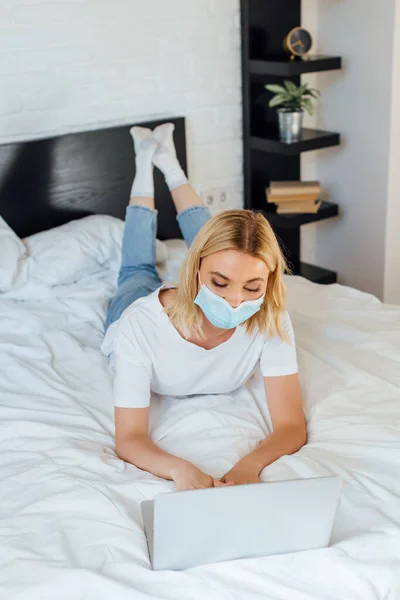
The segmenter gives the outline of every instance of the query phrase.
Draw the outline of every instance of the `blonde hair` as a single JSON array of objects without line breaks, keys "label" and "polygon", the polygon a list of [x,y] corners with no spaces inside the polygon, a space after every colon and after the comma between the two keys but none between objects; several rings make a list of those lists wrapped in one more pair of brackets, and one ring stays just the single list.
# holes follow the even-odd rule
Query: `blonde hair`
[{"label": "blonde hair", "polygon": [[193,303],[198,291],[198,275],[202,259],[214,253],[225,250],[235,250],[263,260],[269,269],[269,273],[265,298],[260,310],[246,321],[244,325],[247,333],[251,334],[257,330],[261,333],[272,334],[277,333],[283,340],[287,338],[281,323],[286,301],[286,288],[283,281],[283,274],[288,268],[273,230],[262,214],[248,210],[229,210],[216,215],[207,222],[196,236],[188,252],[180,272],[177,294],[172,304],[166,311],[172,323],[181,333],[187,339],[194,335],[202,336],[203,312]]}]

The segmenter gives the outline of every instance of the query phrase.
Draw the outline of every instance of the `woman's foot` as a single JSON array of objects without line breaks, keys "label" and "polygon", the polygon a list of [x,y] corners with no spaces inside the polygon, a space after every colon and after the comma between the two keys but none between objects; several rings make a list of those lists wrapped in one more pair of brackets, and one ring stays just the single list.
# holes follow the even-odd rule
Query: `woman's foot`
[{"label": "woman's foot", "polygon": [[130,129],[130,133],[133,139],[134,143],[135,153],[139,152],[143,143],[147,140],[152,139],[153,134],[151,129],[138,126],[134,126]]},{"label": "woman's foot", "polygon": [[[154,205],[154,192],[153,169],[153,158],[158,146],[157,142],[153,138],[152,130],[145,128],[136,126],[131,128],[130,133],[133,139],[135,151],[135,159],[136,171],[131,191],[130,197],[135,200],[129,204],[143,204],[147,206]],[[146,202],[139,202],[134,199],[139,198],[147,198]]]},{"label": "woman's foot", "polygon": [[155,128],[153,132],[153,140],[158,143],[158,147],[153,157],[153,163],[164,175],[167,185],[171,191],[180,186],[188,183],[186,176],[177,159],[175,147],[173,139],[173,133],[175,126],[171,123],[165,123]]},{"label": "woman's foot", "polygon": [[159,146],[157,152],[158,157],[163,153],[170,152],[172,157],[176,158],[176,152],[173,139],[173,134],[175,127],[175,125],[171,123],[165,123],[158,126],[153,130],[152,134]]}]

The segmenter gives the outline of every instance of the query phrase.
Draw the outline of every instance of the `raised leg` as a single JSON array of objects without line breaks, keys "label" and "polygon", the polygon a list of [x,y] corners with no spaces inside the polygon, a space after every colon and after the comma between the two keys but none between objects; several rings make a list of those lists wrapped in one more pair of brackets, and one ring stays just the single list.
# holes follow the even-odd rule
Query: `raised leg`
[{"label": "raised leg", "polygon": [[136,168],[135,177],[132,186],[129,204],[132,205],[145,206],[154,210],[154,191],[153,168],[153,158],[158,146],[157,142],[153,139],[152,130],[145,128],[136,126],[131,128],[130,132],[133,139],[135,151],[135,162]]},{"label": "raised leg", "polygon": [[136,172],[126,213],[126,217],[122,243],[121,258],[121,266],[119,271],[117,292],[108,309],[105,328],[118,319],[127,307],[136,300],[153,292],[162,284],[156,270],[156,244],[157,212],[154,208],[154,192],[152,159],[158,144],[152,139],[152,131],[136,127],[130,130],[134,141],[136,156]]},{"label": "raised leg", "polygon": [[195,237],[202,228],[210,219],[211,215],[207,207],[203,205],[193,205],[183,210],[177,214],[177,219],[184,239],[189,248],[190,247]]},{"label": "raised leg", "polygon": [[184,172],[179,163],[176,154],[173,138],[174,125],[170,123],[166,123],[156,128],[153,133],[153,137],[158,143],[158,148],[154,155],[153,162],[157,168],[161,170],[164,175],[172,196],[177,212],[177,219],[184,238],[188,246],[190,246],[194,238],[203,226],[211,217],[209,210],[203,204],[200,198],[194,189],[189,183]]}]

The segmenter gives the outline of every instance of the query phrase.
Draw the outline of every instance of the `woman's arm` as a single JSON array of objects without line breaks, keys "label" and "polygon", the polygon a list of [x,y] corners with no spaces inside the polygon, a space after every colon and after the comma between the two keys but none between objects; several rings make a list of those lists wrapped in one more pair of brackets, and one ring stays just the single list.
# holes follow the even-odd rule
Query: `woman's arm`
[{"label": "woman's arm", "polygon": [[214,481],[212,477],[202,472],[189,462],[166,453],[150,440],[148,436],[148,408],[123,408],[115,407],[115,424],[116,452],[121,459],[131,463],[143,470],[148,471],[159,477],[174,481],[178,490],[204,488],[223,485],[219,482]]},{"label": "woman's arm", "polygon": [[264,383],[269,411],[274,431],[252,452],[239,461],[221,480],[225,482],[231,482],[237,484],[258,482],[260,472],[267,466],[282,456],[295,453],[305,444],[307,439],[306,424],[303,409],[299,379],[297,374],[264,378]]}]

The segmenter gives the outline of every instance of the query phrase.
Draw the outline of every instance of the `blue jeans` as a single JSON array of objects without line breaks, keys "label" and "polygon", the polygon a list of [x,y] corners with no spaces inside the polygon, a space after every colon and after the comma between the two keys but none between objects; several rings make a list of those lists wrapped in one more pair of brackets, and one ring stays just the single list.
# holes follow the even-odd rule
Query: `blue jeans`
[{"label": "blue jeans", "polygon": [[[119,273],[117,291],[108,308],[105,326],[106,331],[112,322],[118,320],[127,307],[139,298],[149,295],[162,285],[156,270],[156,245],[157,211],[143,206],[127,206],[126,217],[122,244],[121,265]],[[211,216],[208,209],[204,206],[193,206],[177,214],[177,218],[184,240],[189,247],[196,235]]]}]

